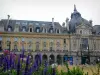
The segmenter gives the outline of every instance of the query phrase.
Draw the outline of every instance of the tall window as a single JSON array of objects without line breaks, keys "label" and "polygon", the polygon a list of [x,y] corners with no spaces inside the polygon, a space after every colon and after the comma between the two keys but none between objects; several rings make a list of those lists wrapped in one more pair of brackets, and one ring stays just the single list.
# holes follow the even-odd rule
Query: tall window
[{"label": "tall window", "polygon": [[36,50],[39,50],[39,44],[40,44],[38,40],[36,43]]},{"label": "tall window", "polygon": [[64,44],[66,44],[66,39],[64,39]]},{"label": "tall window", "polygon": [[66,39],[64,39],[64,50],[66,50]]},{"label": "tall window", "polygon": [[54,44],[52,39],[50,42],[50,50],[53,50],[53,46]]},{"label": "tall window", "polygon": [[7,38],[7,49],[10,50],[11,42],[10,43],[10,38]]},{"label": "tall window", "polygon": [[43,45],[43,47],[46,47],[46,42],[44,42]]},{"label": "tall window", "polygon": [[56,43],[57,49],[58,51],[60,48],[60,41],[58,39]]},{"label": "tall window", "polygon": [[29,39],[28,44],[28,49],[31,50],[32,48],[32,39]]},{"label": "tall window", "polygon": [[14,50],[18,49],[17,48],[18,38],[14,38]]},{"label": "tall window", "polygon": [[23,37],[22,39],[22,49],[24,49],[24,41],[25,41]]},{"label": "tall window", "polygon": [[87,50],[88,44],[88,39],[86,38],[82,38],[81,40],[81,44],[82,44],[81,48]]}]

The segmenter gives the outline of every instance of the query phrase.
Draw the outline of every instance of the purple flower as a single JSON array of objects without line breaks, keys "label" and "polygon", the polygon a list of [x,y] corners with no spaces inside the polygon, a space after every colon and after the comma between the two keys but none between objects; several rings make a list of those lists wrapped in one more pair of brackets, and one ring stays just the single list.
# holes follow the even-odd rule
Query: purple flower
[{"label": "purple flower", "polygon": [[17,70],[17,75],[20,75],[20,56],[18,59]]},{"label": "purple flower", "polygon": [[27,75],[28,69],[29,60],[29,56],[28,54],[26,62],[25,73],[24,75]]}]

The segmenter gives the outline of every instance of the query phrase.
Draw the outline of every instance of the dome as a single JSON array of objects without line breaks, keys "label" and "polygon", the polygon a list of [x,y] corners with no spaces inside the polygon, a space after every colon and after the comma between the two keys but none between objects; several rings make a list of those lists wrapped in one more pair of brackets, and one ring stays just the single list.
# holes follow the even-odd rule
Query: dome
[{"label": "dome", "polygon": [[74,33],[75,31],[75,27],[83,23],[85,25],[90,25],[89,21],[88,21],[85,19],[81,17],[81,15],[77,10],[75,4],[74,6],[74,11],[71,15],[71,20],[69,22],[69,28],[70,32]]}]

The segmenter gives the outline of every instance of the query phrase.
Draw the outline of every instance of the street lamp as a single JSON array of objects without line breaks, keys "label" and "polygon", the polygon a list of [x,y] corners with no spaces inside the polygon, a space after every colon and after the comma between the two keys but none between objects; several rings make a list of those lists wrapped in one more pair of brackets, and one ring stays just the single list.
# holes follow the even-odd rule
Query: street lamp
[{"label": "street lamp", "polygon": [[87,47],[88,53],[88,57],[89,63],[90,65],[90,54],[89,47],[89,43]]}]

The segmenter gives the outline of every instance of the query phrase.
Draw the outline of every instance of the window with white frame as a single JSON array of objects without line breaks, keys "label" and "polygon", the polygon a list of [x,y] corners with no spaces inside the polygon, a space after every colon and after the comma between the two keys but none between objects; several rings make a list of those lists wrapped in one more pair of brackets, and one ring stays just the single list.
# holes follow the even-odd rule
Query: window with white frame
[{"label": "window with white frame", "polygon": [[39,28],[37,28],[37,32],[39,32]]},{"label": "window with white frame", "polygon": [[8,31],[11,32],[11,27],[8,27]]},{"label": "window with white frame", "polygon": [[52,30],[51,28],[50,33],[53,33],[53,29]]}]

